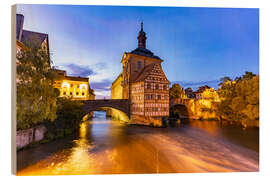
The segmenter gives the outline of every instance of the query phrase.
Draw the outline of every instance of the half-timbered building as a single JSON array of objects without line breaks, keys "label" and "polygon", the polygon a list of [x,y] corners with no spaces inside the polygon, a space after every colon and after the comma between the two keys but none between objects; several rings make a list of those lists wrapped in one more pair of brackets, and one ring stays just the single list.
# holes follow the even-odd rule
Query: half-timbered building
[{"label": "half-timbered building", "polygon": [[[122,73],[118,77],[113,83],[111,89],[112,99],[119,98],[120,94],[122,97],[122,99],[130,99],[130,108],[131,122],[138,124],[160,124],[162,118],[169,116],[169,85],[170,83],[162,69],[161,62],[162,64],[163,60],[152,52],[146,48],[146,34],[143,30],[143,24],[141,24],[141,29],[137,38],[138,40],[138,47],[134,50],[130,52],[125,52],[123,56],[121,61],[123,69]],[[120,81],[121,78],[121,83],[116,83]],[[115,96],[116,93],[118,96]],[[114,92],[117,90],[118,92]]]}]

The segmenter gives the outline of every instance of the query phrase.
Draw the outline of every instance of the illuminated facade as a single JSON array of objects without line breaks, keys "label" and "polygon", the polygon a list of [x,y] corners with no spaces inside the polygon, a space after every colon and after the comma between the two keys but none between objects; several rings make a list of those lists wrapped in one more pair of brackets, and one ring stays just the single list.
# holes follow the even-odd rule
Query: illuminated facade
[{"label": "illuminated facade", "polygon": [[58,75],[54,83],[54,87],[58,89],[59,89],[60,95],[58,96],[63,97],[70,97],[75,100],[94,100],[95,98],[95,96],[92,89],[90,88],[89,83],[89,78],[83,77],[66,76],[66,71],[58,70],[56,70]]},{"label": "illuminated facade", "polygon": [[150,50],[146,49],[146,34],[143,30],[143,23],[141,29],[137,38],[138,40],[138,48],[130,52],[124,53],[121,63],[122,63],[123,70],[116,80],[112,83],[111,94],[112,99],[130,99],[130,108],[131,122],[138,124],[149,124],[157,122],[161,123],[161,118],[169,116],[169,85],[170,83],[163,72],[161,64],[163,60],[153,54]]}]

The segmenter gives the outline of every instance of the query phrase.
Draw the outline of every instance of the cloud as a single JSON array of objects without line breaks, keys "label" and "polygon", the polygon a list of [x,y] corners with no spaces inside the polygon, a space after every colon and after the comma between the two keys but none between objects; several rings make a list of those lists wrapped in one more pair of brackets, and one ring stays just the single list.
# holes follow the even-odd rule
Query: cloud
[{"label": "cloud", "polygon": [[108,64],[102,62],[98,63],[94,65],[96,67],[94,68],[100,69],[104,69],[108,66],[106,65]]},{"label": "cloud", "polygon": [[105,99],[110,99],[110,94],[111,96],[110,91],[98,91],[96,92],[95,90],[95,99],[102,99],[107,98]]},{"label": "cloud", "polygon": [[110,91],[111,86],[112,82],[111,80],[107,79],[104,80],[100,82],[90,82],[90,85],[92,89],[97,90],[103,90]]},{"label": "cloud", "polygon": [[207,85],[216,89],[217,89],[218,85],[220,81],[219,78],[218,80],[202,81],[193,82],[191,81],[173,81],[171,84],[171,85],[175,83],[176,83],[180,84],[183,88],[187,88],[190,87],[194,90],[201,86],[206,85]]},{"label": "cloud", "polygon": [[70,75],[74,76],[78,76],[87,77],[91,75],[95,75],[96,74],[93,69],[87,66],[82,66],[74,64],[69,64],[64,66],[67,68],[67,73]]},{"label": "cloud", "polygon": [[92,89],[94,89],[96,97],[96,99],[103,99],[105,97],[107,99],[109,99],[111,94],[111,87],[112,81],[108,79],[104,79],[104,80],[97,82],[90,82],[90,85]]}]

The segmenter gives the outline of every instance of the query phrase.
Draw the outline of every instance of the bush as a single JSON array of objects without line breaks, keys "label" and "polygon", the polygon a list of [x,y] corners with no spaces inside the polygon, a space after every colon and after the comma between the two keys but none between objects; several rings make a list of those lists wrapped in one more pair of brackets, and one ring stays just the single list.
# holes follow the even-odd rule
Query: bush
[{"label": "bush", "polygon": [[82,108],[83,104],[81,102],[73,100],[66,98],[58,98],[57,101],[57,112],[56,110],[57,118],[53,121],[46,121],[45,126],[46,124],[47,130],[46,136],[45,138],[50,140],[55,139],[61,138],[74,132],[78,130],[80,126],[80,124],[84,115],[84,112]]}]

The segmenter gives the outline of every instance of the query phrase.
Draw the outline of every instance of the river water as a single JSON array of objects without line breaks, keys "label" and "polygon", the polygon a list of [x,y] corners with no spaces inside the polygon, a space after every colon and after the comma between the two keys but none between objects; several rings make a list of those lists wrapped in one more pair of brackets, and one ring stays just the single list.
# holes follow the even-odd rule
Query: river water
[{"label": "river water", "polygon": [[81,125],[79,134],[28,149],[17,152],[17,161],[18,175],[39,175],[84,174],[105,174],[160,173],[223,172],[246,172],[259,170],[259,129],[249,129],[243,130],[239,127],[227,126],[220,126],[217,122],[211,121],[193,121],[180,127],[154,128],[142,126],[133,126],[114,121],[105,116],[105,112],[95,112],[92,120],[83,122]]}]

